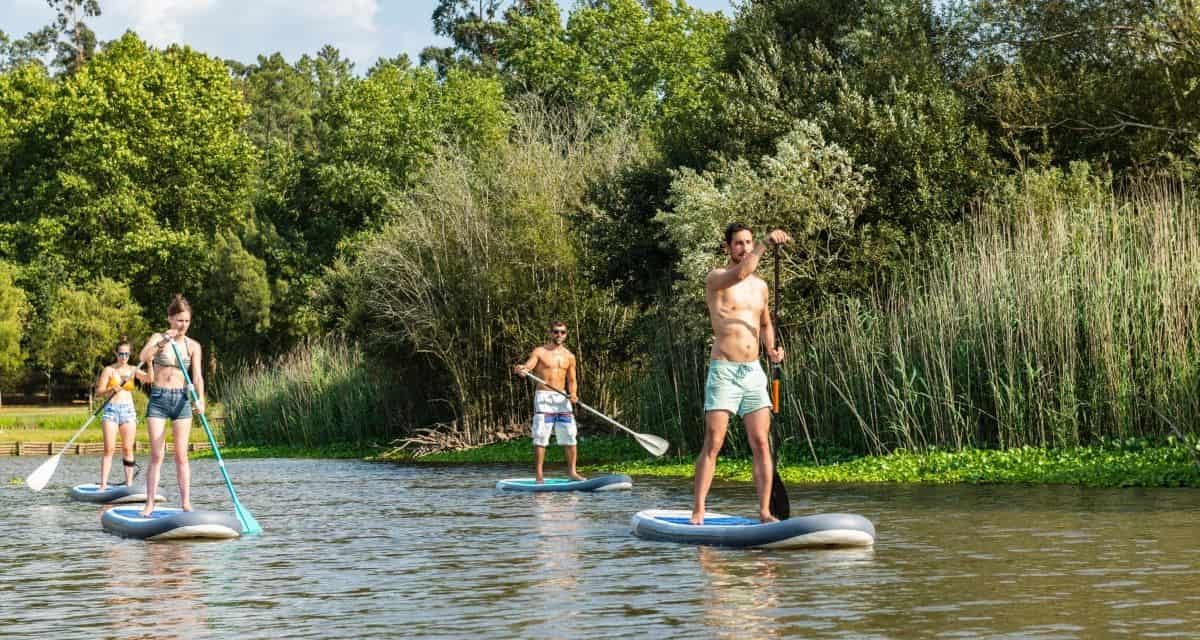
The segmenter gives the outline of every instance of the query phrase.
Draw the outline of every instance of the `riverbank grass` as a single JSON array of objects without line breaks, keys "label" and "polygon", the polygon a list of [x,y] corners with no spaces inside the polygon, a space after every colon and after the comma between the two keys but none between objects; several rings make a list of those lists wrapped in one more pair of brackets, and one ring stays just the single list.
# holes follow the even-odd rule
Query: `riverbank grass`
[{"label": "riverbank grass", "polygon": [[[1109,439],[1092,446],[1054,449],[1023,447],[1006,450],[966,449],[962,451],[930,450],[922,453],[899,450],[880,456],[857,456],[829,447],[816,449],[821,465],[795,451],[785,451],[779,470],[782,478],[788,483],[853,482],[934,483],[1061,484],[1100,487],[1149,486],[1200,487],[1200,444],[1190,438],[1186,443],[1173,438],[1157,441],[1140,438]],[[691,478],[693,471],[693,458],[669,457],[653,460],[630,439],[598,438],[580,441],[580,469],[593,473],[601,471],[654,476]],[[414,459],[424,464],[533,464],[533,447],[528,437],[464,451],[443,452]],[[751,481],[751,464],[748,458],[724,458],[719,460],[716,476],[722,480]],[[563,463],[562,447],[550,446],[547,452],[547,464]],[[397,461],[412,462],[413,458],[390,458]]]},{"label": "riverbank grass", "polygon": [[[293,458],[316,459],[376,459],[387,448],[344,444],[334,444],[311,447],[287,445],[263,446],[221,446],[220,451],[223,458],[237,459],[258,458]],[[210,449],[191,453],[191,459],[216,457]]]}]

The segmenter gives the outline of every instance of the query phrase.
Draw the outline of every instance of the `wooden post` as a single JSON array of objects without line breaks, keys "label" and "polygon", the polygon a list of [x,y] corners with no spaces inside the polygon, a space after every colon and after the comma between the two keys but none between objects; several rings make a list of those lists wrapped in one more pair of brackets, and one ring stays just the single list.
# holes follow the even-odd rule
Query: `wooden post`
[{"label": "wooden post", "polygon": [[22,444],[21,440],[16,442],[15,451],[15,455],[17,456],[21,456],[22,454]]},{"label": "wooden post", "polygon": [[53,447],[53,443],[51,442],[52,443],[47,443],[47,455],[52,455],[54,454]]}]

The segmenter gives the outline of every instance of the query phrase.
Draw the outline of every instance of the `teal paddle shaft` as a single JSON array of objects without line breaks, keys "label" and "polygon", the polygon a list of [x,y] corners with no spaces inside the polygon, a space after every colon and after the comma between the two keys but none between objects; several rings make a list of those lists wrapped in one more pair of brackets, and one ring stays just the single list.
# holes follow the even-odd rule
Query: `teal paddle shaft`
[{"label": "teal paddle shaft", "polygon": [[[238,498],[228,473],[212,430],[204,413],[199,413],[200,420],[209,441],[228,490],[235,510],[235,514],[242,526],[244,535],[256,535],[262,533],[263,529],[249,512],[243,507]],[[184,366],[181,355],[173,338],[169,342],[174,353],[192,399],[193,403],[199,403],[199,398],[186,367]]]}]

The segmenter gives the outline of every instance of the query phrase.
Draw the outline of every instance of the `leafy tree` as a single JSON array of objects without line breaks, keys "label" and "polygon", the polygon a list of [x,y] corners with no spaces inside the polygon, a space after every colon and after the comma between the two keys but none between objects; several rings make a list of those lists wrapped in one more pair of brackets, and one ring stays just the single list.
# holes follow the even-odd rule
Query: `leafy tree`
[{"label": "leafy tree", "polygon": [[45,369],[78,379],[90,379],[111,358],[112,348],[121,335],[126,335],[134,342],[150,333],[141,306],[134,300],[128,286],[102,276],[84,289],[60,288],[52,305],[52,311],[42,339],[36,348],[35,358]]},{"label": "leafy tree", "polygon": [[244,355],[257,353],[256,342],[270,329],[272,293],[264,262],[246,250],[237,236],[231,232],[221,232],[215,239],[211,248],[215,257],[214,264],[204,289],[204,299],[210,302],[203,311],[207,332],[226,352]]},{"label": "leafy tree", "polygon": [[[568,226],[568,213],[575,207],[590,178],[615,163],[627,147],[622,133],[589,130],[558,119],[560,114],[542,112],[535,103],[522,103],[516,112],[513,132],[487,153],[452,145],[440,147],[420,174],[416,186],[397,199],[397,210],[376,233],[364,235],[351,248],[350,259],[331,270],[326,290],[342,308],[334,320],[358,319],[366,326],[352,327],[383,351],[399,355],[397,368],[406,392],[428,406],[466,442],[476,442],[515,421],[514,381],[504,373],[532,344],[541,339],[551,317],[566,317],[574,329],[576,353],[590,353],[591,345],[613,339],[628,315],[614,305],[608,292],[577,285],[578,248]],[[587,359],[594,371],[605,371],[600,349]],[[588,387],[603,395],[605,378],[597,374]]]},{"label": "leafy tree", "polygon": [[[427,47],[419,54],[420,65],[435,67],[439,77],[444,77],[453,69],[465,70],[482,75],[494,76],[498,73],[499,67],[497,44],[506,29],[503,21],[497,17],[508,0],[439,0],[432,16],[434,34],[451,39],[452,44],[448,47]],[[516,0],[515,5],[525,4],[524,0]]]},{"label": "leafy tree", "polygon": [[752,163],[744,158],[719,162],[712,171],[698,172],[684,167],[674,173],[668,211],[661,211],[655,219],[663,224],[673,247],[680,253],[678,268],[683,276],[677,287],[684,300],[702,302],[704,275],[721,260],[724,227],[735,220],[748,224],[760,234],[777,227],[787,229],[796,240],[786,253],[789,279],[824,293],[845,289],[844,280],[854,277],[856,254],[861,251],[861,243],[854,233],[856,219],[869,199],[868,178],[845,149],[825,140],[814,123],[801,122],[796,130],[780,139],[776,153]]},{"label": "leafy tree", "polygon": [[963,100],[955,91],[942,64],[941,33],[928,2],[921,0],[873,0],[862,3],[830,3],[823,0],[781,0],[751,4],[735,23],[727,62],[727,95],[714,145],[731,155],[760,155],[802,118],[816,123],[830,141],[849,151],[855,161],[872,172],[872,196],[856,224],[873,227],[873,242],[893,245],[883,263],[899,260],[903,249],[943,225],[961,219],[967,203],[983,189],[993,168],[984,134],[971,125]]},{"label": "leafy tree", "polygon": [[1186,154],[1200,130],[1200,103],[1196,94],[1196,78],[1200,76],[1200,4],[1195,0],[1108,0],[1075,3],[1052,0],[1003,0],[947,6],[944,18],[954,38],[948,58],[953,61],[972,113],[990,130],[996,143],[1014,164],[1102,159],[1120,168],[1155,165]]},{"label": "leafy tree", "polygon": [[[5,235],[10,258],[22,264],[62,265],[71,282],[88,282],[100,276],[139,282],[135,295],[146,307],[155,308],[172,293],[202,280],[210,265],[204,244],[220,230],[249,215],[248,193],[253,173],[253,150],[241,132],[246,110],[222,63],[185,48],[151,49],[132,34],[124,35],[77,72],[54,85],[52,98],[16,122],[11,150],[0,185],[0,228]],[[31,87],[40,86],[24,71]]]},{"label": "leafy tree", "polygon": [[240,80],[240,86],[250,114],[246,121],[245,130],[250,139],[264,153],[268,170],[274,159],[273,154],[296,152],[310,152],[315,144],[313,114],[318,96],[313,78],[306,74],[300,65],[294,66],[286,62],[279,52],[267,56],[259,56],[256,64],[238,66],[231,69]]},{"label": "leafy tree", "polygon": [[14,267],[7,263],[0,262],[0,387],[9,387],[22,371],[25,360],[25,355],[22,345],[25,322],[29,314],[30,308],[24,292],[14,282]]},{"label": "leafy tree", "polygon": [[8,35],[0,30],[0,73],[3,73],[21,65],[31,63],[41,64],[41,58],[48,54],[53,47],[58,33],[53,27],[47,26],[35,32],[30,32],[24,37],[13,41]]},{"label": "leafy tree", "polygon": [[717,99],[715,71],[722,54],[721,44],[728,26],[722,15],[697,10],[682,2],[663,0],[605,0],[577,5],[563,27],[557,3],[545,1],[527,3],[521,10],[508,12],[508,28],[498,50],[517,90],[533,92],[553,103],[593,109],[613,120],[628,118],[645,125],[665,139],[669,151],[695,145],[700,131],[710,124],[707,117]]},{"label": "leafy tree", "polygon": [[61,36],[56,45],[56,56],[52,65],[67,73],[73,73],[79,70],[94,54],[97,42],[94,32],[82,21],[86,17],[99,17],[101,12],[98,0],[47,0],[48,6],[56,11],[56,18],[53,26]]},{"label": "leafy tree", "polygon": [[[453,68],[440,82],[429,68],[412,68],[406,58],[379,61],[364,78],[354,77],[336,50],[326,46],[315,58],[304,57],[288,72],[280,59],[266,59],[241,71],[246,92],[253,97],[251,123],[282,122],[286,116],[304,128],[306,135],[267,142],[261,124],[251,131],[264,155],[254,199],[255,223],[240,239],[245,250],[262,258],[271,292],[270,330],[257,344],[273,351],[285,349],[314,330],[317,314],[310,297],[319,277],[344,243],[381,223],[394,209],[394,203],[431,159],[438,144],[451,143],[479,152],[499,144],[507,135],[510,119],[499,82]],[[263,83],[273,86],[271,92],[258,89]]]}]

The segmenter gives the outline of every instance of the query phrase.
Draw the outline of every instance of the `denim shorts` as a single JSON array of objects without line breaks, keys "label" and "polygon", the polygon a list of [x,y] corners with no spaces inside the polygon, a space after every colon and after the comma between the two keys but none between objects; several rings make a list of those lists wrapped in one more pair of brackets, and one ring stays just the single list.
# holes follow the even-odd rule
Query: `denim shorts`
[{"label": "denim shorts", "polygon": [[187,389],[174,389],[152,388],[150,395],[146,418],[158,418],[174,420],[190,419],[192,415]]},{"label": "denim shorts", "polygon": [[134,405],[130,403],[115,404],[111,403],[104,408],[102,415],[102,421],[115,423],[119,425],[129,423],[137,423],[136,414]]}]

